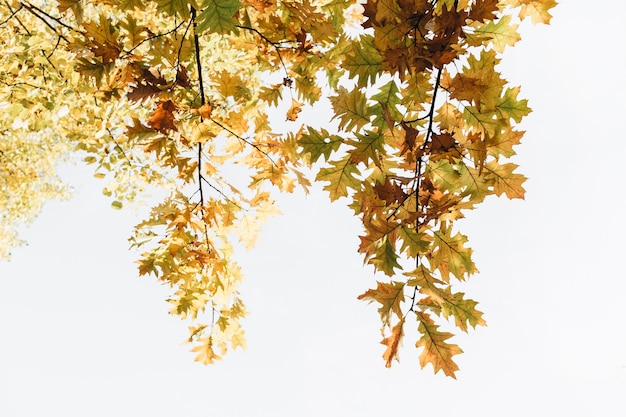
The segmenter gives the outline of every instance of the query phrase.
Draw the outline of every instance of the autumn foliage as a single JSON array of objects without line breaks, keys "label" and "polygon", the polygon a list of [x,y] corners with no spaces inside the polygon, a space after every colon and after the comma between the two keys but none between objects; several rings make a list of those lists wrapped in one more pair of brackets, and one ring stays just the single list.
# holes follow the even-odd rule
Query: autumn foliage
[{"label": "autumn foliage", "polygon": [[[246,346],[240,320],[247,313],[237,288],[243,276],[235,261],[236,240],[251,249],[262,222],[277,211],[271,194],[309,188],[311,179],[323,183],[331,201],[343,199],[364,224],[358,251],[381,279],[358,298],[376,304],[382,321],[383,360],[388,368],[396,360],[407,325],[417,330],[420,364],[453,377],[458,369],[453,357],[462,352],[445,328],[465,330],[485,324],[476,302],[453,290],[453,283],[466,280],[477,272],[466,237],[456,227],[456,221],[491,195],[524,198],[524,177],[510,160],[524,133],[517,127],[530,110],[518,87],[509,85],[497,68],[504,50],[520,39],[517,30],[520,20],[528,17],[535,23],[549,23],[554,0],[200,0],[61,0],[57,2],[13,0],[0,4],[1,59],[0,94],[1,117],[0,172],[3,183],[0,257],[17,241],[12,226],[39,211],[42,201],[64,193],[54,176],[54,158],[78,153],[106,183],[104,191],[117,209],[141,198],[146,188],[159,188],[169,193],[133,231],[130,246],[140,249],[139,274],[152,276],[171,287],[171,313],[190,321],[190,341],[197,360],[207,364],[221,358],[229,349]],[[315,125],[302,124],[301,110],[320,105],[331,106],[334,120]],[[270,120],[280,111],[282,116],[281,133]],[[18,195],[29,204],[18,204],[10,195]]]}]

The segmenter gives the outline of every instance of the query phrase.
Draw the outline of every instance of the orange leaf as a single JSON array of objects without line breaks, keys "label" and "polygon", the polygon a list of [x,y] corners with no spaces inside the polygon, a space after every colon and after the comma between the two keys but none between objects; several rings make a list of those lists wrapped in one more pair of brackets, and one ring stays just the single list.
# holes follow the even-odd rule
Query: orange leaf
[{"label": "orange leaf", "polygon": [[380,343],[387,346],[385,351],[382,356],[386,363],[385,364],[386,368],[390,368],[393,359],[399,361],[398,349],[403,335],[403,331],[404,319],[403,319],[395,325],[392,329],[392,333],[389,337],[385,338]]},{"label": "orange leaf", "polygon": [[176,131],[177,129],[174,123],[174,112],[177,108],[175,104],[170,100],[162,101],[158,103],[157,109],[153,112],[152,116],[148,119],[147,124],[154,129],[162,133],[166,133],[172,130]]},{"label": "orange leaf", "polygon": [[290,108],[287,113],[286,119],[289,121],[295,121],[297,118],[302,109],[300,108],[304,105],[303,104],[298,102],[294,99],[292,99],[292,104]]},{"label": "orange leaf", "polygon": [[210,104],[206,103],[199,108],[198,111],[199,114],[202,119],[210,119],[212,112],[212,107]]}]

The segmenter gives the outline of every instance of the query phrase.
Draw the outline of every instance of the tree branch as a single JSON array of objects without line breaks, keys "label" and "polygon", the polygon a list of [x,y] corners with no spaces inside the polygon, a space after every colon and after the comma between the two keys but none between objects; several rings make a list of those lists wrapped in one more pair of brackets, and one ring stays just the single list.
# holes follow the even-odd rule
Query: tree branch
[{"label": "tree branch", "polygon": [[156,34],[140,41],[140,42],[129,50],[128,51],[124,51],[124,55],[120,58],[124,58],[130,55],[135,50],[140,47],[143,43],[151,41],[160,37],[166,36],[172,33],[174,33],[186,22],[184,21],[183,21],[175,27],[167,32]]},{"label": "tree branch", "polygon": [[36,6],[29,3],[20,2],[20,8],[24,8],[32,14],[39,19],[59,37],[67,43],[71,42],[51,24],[48,20],[49,19],[61,26],[71,31],[83,34],[79,31],[63,22],[58,18],[52,16],[43,10]]}]

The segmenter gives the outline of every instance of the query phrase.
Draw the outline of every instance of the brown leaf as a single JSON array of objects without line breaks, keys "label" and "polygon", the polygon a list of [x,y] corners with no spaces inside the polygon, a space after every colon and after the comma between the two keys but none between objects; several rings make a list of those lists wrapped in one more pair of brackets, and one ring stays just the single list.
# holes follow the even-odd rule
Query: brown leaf
[{"label": "brown leaf", "polygon": [[405,153],[413,150],[415,146],[417,136],[419,132],[416,129],[405,123],[400,123],[405,132],[404,145],[400,155],[406,154]]},{"label": "brown leaf", "polygon": [[188,72],[185,67],[186,66],[180,65],[177,70],[176,78],[176,82],[175,83],[181,87],[186,88],[190,86],[190,80],[188,74]]},{"label": "brown leaf", "polygon": [[403,190],[401,186],[396,183],[391,181],[387,178],[384,184],[377,183],[374,187],[374,190],[377,196],[388,204],[391,204],[397,202],[401,203],[405,201],[407,194]]},{"label": "brown leaf", "polygon": [[484,22],[489,20],[493,20],[496,16],[499,0],[477,0],[475,5],[472,7],[468,17],[475,21],[480,21]]},{"label": "brown leaf", "polygon": [[134,101],[138,101],[146,99],[154,96],[160,94],[161,90],[158,86],[150,84],[139,84],[131,90],[127,95],[127,99]]},{"label": "brown leaf", "polygon": [[[168,84],[166,79],[162,76],[158,70],[154,69],[150,70],[144,67],[141,71],[141,75],[134,79],[136,86],[126,95],[130,100],[137,101],[143,100],[159,94],[164,89],[161,87]],[[178,79],[178,73],[177,75],[177,81]]]},{"label": "brown leaf", "polygon": [[437,160],[445,158],[451,162],[454,162],[455,158],[461,158],[462,154],[459,149],[457,141],[456,141],[451,133],[442,133],[440,134],[433,134],[431,141],[428,145],[428,149],[433,160]]},{"label": "brown leaf", "polygon": [[115,61],[119,57],[121,50],[118,45],[109,42],[101,43],[96,41],[92,41],[89,46],[92,53],[96,56],[101,58],[104,65],[108,64]]},{"label": "brown leaf", "polygon": [[429,145],[429,148],[432,154],[438,154],[447,153],[450,149],[454,149],[457,144],[455,140],[451,134],[447,133],[440,134],[433,134],[432,139]]},{"label": "brown leaf", "polygon": [[157,109],[153,113],[151,117],[148,119],[147,124],[154,129],[162,133],[166,133],[172,130],[176,131],[177,129],[174,123],[174,113],[178,107],[170,100],[158,102]]}]

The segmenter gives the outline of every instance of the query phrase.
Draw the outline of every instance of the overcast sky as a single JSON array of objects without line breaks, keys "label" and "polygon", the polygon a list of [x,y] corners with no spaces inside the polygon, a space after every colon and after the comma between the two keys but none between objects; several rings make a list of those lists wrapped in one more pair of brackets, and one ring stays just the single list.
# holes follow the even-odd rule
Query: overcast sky
[{"label": "overcast sky", "polygon": [[625,117],[626,2],[566,0],[555,10],[551,27],[523,27],[523,41],[507,53],[501,71],[513,84],[519,84],[535,112],[524,121],[526,135],[516,160],[528,177],[526,201],[489,200],[461,223],[461,231],[468,235],[480,273],[458,288],[478,300],[489,326],[455,338],[466,353],[457,357],[461,369],[455,380],[420,369],[410,333],[405,339],[400,364],[384,369],[376,307],[356,300],[356,296],[374,284],[375,278],[357,253],[359,224],[342,203],[330,204],[324,193],[280,197],[283,214],[265,225],[258,247],[239,259],[247,279],[241,293],[251,314],[245,321],[249,349],[229,354],[222,362],[208,368],[193,362],[193,356],[181,342],[187,335],[186,324],[168,315],[167,290],[150,278],[139,278],[126,240],[137,219],[129,212],[111,210],[99,184],[86,168],[64,168],[64,176],[78,189],[70,202],[48,204],[36,222],[24,234],[30,246],[15,249],[11,263],[0,263],[0,417],[173,416],[371,417],[436,413],[442,417],[460,414],[485,417],[576,416],[626,416],[626,327],[624,320],[626,277],[624,270],[624,162],[626,139],[621,126]]}]

